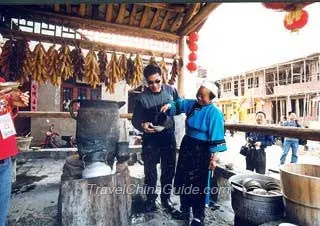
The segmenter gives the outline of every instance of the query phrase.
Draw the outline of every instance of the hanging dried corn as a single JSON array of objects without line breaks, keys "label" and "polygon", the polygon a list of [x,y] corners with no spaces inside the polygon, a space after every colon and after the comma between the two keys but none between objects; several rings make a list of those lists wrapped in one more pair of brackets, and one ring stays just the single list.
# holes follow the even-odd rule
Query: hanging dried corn
[{"label": "hanging dried corn", "polygon": [[35,63],[34,56],[29,47],[29,42],[25,42],[24,47],[23,45],[24,51],[24,56],[23,54],[24,61],[23,59],[22,73],[20,76],[20,84],[24,84],[25,82],[29,82],[31,78],[32,74],[33,69],[34,71]]},{"label": "hanging dried corn", "polygon": [[73,77],[73,67],[71,57],[71,53],[68,45],[64,45],[60,47],[59,52],[59,62],[58,67],[59,73],[60,73],[63,80],[66,80],[72,77]]},{"label": "hanging dried corn", "polygon": [[99,72],[100,74],[99,65],[97,60],[97,56],[93,50],[90,50],[87,55],[85,59],[85,81],[89,84],[94,88],[96,88],[96,86],[100,84]]},{"label": "hanging dried corn", "polygon": [[57,50],[54,48],[57,46],[53,45],[48,49],[47,53],[48,59],[48,75],[52,85],[56,86],[60,86],[62,81],[61,75],[59,69],[58,70],[59,58],[59,54]]},{"label": "hanging dried corn", "polygon": [[139,54],[137,54],[134,62],[134,73],[132,85],[134,87],[136,87],[140,85],[142,81],[143,75],[143,63],[141,58]]},{"label": "hanging dried corn", "polygon": [[161,75],[163,85],[164,84],[168,84],[168,71],[166,63],[164,60],[164,57],[161,58],[163,59],[159,62],[159,66],[161,70]]},{"label": "hanging dried corn", "polygon": [[132,55],[131,53],[130,56],[127,61],[127,72],[125,78],[128,85],[132,86],[134,75],[134,61],[131,59]]},{"label": "hanging dried corn", "polygon": [[80,47],[76,45],[74,49],[71,51],[71,55],[73,67],[73,76],[77,77],[80,81],[82,81],[85,73],[85,67],[84,69],[85,62],[85,58]]},{"label": "hanging dried corn", "polygon": [[170,79],[168,83],[171,85],[174,85],[179,74],[179,61],[176,57],[175,59],[174,57],[173,62],[170,74],[171,74],[171,75]]},{"label": "hanging dried corn", "polygon": [[48,79],[49,78],[47,68],[48,59],[46,53],[46,52],[41,42],[39,42],[35,47],[33,52],[35,61],[35,65],[34,69],[32,73],[32,80],[35,81],[40,84],[43,83],[45,83]]},{"label": "hanging dried corn", "polygon": [[14,44],[13,40],[9,39],[11,40],[6,41],[2,49],[2,52],[0,58],[0,63],[1,71],[4,75],[5,79],[8,80],[9,78],[10,73],[11,73],[10,69],[11,67],[10,62],[11,64],[11,59],[13,55],[14,49]]},{"label": "hanging dried corn", "polygon": [[107,52],[103,50],[102,50],[98,52],[98,60],[100,72],[99,76],[100,78],[100,82],[106,83],[105,84],[107,87],[109,83],[109,79],[107,73],[107,69],[108,61]]},{"label": "hanging dried corn", "polygon": [[125,55],[126,54],[122,54],[119,59],[118,64],[120,72],[120,80],[124,80],[126,77],[127,72],[128,68],[127,63],[127,59]]},{"label": "hanging dried corn", "polygon": [[109,93],[114,93],[115,91],[115,84],[119,81],[120,75],[120,70],[117,63],[117,57],[115,52],[113,52],[111,58],[111,59],[108,65],[107,72],[109,79],[109,84],[106,90],[107,91],[109,91]]}]

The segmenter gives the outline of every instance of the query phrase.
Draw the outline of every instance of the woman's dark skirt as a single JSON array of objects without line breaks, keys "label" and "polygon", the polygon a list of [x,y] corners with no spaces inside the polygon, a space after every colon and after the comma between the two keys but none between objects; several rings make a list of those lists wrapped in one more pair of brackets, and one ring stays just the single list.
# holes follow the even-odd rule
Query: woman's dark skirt
[{"label": "woman's dark skirt", "polygon": [[208,142],[199,140],[185,135],[182,141],[180,148],[178,161],[176,171],[174,182],[174,189],[175,193],[180,195],[190,192],[190,189],[194,189],[195,192],[198,188],[200,193],[204,192],[207,186],[208,176],[208,169],[211,155],[209,150],[209,146]]}]

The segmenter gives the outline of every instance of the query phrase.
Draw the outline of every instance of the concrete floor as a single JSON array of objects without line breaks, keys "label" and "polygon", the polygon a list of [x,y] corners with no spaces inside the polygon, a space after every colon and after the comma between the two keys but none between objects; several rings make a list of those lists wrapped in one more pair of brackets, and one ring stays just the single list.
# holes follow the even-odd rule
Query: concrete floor
[{"label": "concrete floor", "polygon": [[[8,218],[8,225],[34,226],[41,225],[51,226],[56,225],[58,191],[63,167],[65,160],[41,159],[32,159],[24,162],[18,162],[17,171],[17,182],[25,181],[13,191],[10,210]],[[228,148],[228,151],[220,154],[221,163],[233,163],[235,172],[242,172],[245,168],[245,158],[239,154],[240,146],[245,143],[243,133],[236,133],[234,137],[226,136]],[[151,214],[135,214],[131,220],[131,225],[141,226],[166,225],[181,225],[183,223],[172,219],[170,215],[166,213],[160,208],[158,212]],[[208,208],[206,211],[206,225],[234,225],[234,215],[231,206],[230,201],[219,202],[221,209],[213,211]],[[306,152],[301,150],[299,154],[299,163],[305,163],[320,164],[320,147],[319,142],[310,142],[310,151]],[[267,168],[278,169],[281,152],[281,146],[274,145],[267,149]],[[143,177],[143,167],[137,163],[134,167],[131,167],[131,174],[136,177]],[[278,225],[280,222],[272,222],[263,226],[269,226]],[[173,196],[173,200],[178,206],[179,200],[177,196]],[[272,175],[276,177],[279,175]]]}]

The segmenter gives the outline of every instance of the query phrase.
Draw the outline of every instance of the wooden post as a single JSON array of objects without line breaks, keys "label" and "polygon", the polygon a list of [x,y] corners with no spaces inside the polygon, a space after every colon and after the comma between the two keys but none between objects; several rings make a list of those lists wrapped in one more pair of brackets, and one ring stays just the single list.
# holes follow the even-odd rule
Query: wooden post
[{"label": "wooden post", "polygon": [[[182,68],[184,67],[180,68],[180,77],[178,79],[178,92],[181,97],[184,97],[184,68]],[[184,53],[184,48],[185,40],[184,36],[180,36],[179,43],[179,54],[182,59],[184,64],[187,62],[185,62]]]}]

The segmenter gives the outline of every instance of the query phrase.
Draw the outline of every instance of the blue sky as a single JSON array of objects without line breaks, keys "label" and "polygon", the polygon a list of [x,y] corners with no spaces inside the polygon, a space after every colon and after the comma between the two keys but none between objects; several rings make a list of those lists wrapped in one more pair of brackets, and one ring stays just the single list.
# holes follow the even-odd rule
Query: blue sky
[{"label": "blue sky", "polygon": [[304,8],[309,14],[309,20],[306,26],[297,33],[292,33],[283,27],[283,20],[285,13],[271,10],[266,8],[260,3],[222,3],[216,10],[212,12],[207,21],[199,33],[199,51],[198,49],[199,64],[208,67],[209,71],[209,78],[214,80],[224,77],[236,75],[249,70],[305,56],[320,51],[320,3],[314,3]]}]

